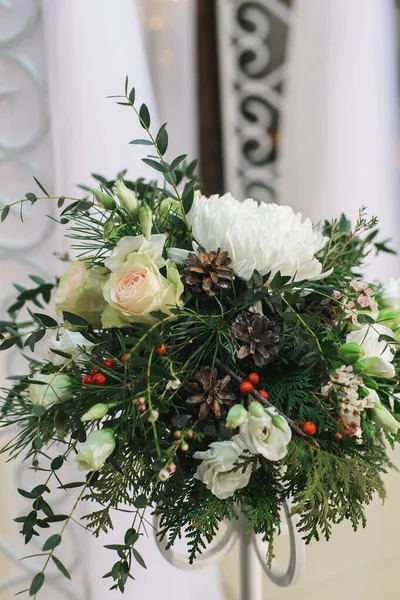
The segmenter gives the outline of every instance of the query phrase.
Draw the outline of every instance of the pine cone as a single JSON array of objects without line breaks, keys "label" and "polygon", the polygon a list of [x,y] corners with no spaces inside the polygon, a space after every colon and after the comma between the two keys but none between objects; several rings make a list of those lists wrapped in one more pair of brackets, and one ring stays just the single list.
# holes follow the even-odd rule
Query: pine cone
[{"label": "pine cone", "polygon": [[219,380],[216,368],[205,367],[195,373],[195,381],[187,383],[185,387],[192,395],[185,401],[191,405],[200,405],[199,415],[199,419],[205,419],[212,416],[218,419],[226,415],[227,407],[232,405],[236,399],[235,394],[231,392],[229,384],[231,379],[229,375]]},{"label": "pine cone", "polygon": [[215,253],[214,251],[207,253],[203,247],[198,247],[199,256],[193,253],[189,253],[188,257],[184,262],[185,269],[182,272],[182,280],[183,284],[190,288],[193,293],[204,293],[211,298],[218,290],[226,290],[230,288],[234,275],[233,269],[229,265],[231,262],[227,252],[221,252],[220,247]]},{"label": "pine cone", "polygon": [[231,327],[233,333],[238,340],[245,343],[239,348],[237,355],[239,359],[243,359],[249,356],[253,359],[256,366],[261,367],[268,363],[279,351],[279,329],[276,323],[264,316],[259,314],[254,314],[248,311],[245,311],[238,315]]}]

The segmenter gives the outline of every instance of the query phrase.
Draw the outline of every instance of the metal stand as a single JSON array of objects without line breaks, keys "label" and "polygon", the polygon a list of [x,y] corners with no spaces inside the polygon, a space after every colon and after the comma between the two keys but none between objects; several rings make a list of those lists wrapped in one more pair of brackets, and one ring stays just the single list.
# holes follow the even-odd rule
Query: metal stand
[{"label": "metal stand", "polygon": [[[305,544],[297,530],[296,526],[298,518],[290,515],[291,505],[289,501],[284,503],[285,522],[281,524],[281,535],[289,535],[290,557],[287,569],[282,569],[276,559],[274,559],[270,570],[265,563],[265,550],[260,536],[252,534],[245,535],[245,520],[241,516],[238,521],[225,523],[226,530],[219,539],[197,558],[193,565],[189,565],[186,554],[180,552],[175,548],[165,549],[165,544],[156,539],[160,551],[168,562],[174,566],[184,570],[200,569],[218,562],[227,554],[238,540],[240,544],[240,574],[241,600],[262,600],[262,570],[273,583],[281,587],[287,587],[293,585],[300,579],[305,567]],[[159,524],[156,518],[154,531],[156,535]]]}]

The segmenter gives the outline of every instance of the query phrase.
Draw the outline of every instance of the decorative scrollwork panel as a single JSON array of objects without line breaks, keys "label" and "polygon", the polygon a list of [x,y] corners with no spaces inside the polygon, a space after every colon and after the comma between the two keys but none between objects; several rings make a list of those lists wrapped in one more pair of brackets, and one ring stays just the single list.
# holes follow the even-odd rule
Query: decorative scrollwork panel
[{"label": "decorative scrollwork panel", "polygon": [[273,201],[277,179],[276,166],[279,144],[279,124],[282,101],[282,91],[285,75],[285,53],[287,34],[291,18],[291,0],[219,0],[219,25],[218,29],[221,67],[222,109],[225,169],[225,185],[237,198],[253,197],[260,201]]}]

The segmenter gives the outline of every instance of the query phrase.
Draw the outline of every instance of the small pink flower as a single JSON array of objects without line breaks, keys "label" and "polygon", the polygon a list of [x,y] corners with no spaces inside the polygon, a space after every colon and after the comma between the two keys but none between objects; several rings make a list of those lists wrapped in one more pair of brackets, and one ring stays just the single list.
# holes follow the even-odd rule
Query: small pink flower
[{"label": "small pink flower", "polygon": [[365,284],[361,282],[355,281],[357,280],[352,280],[350,284],[350,287],[355,291],[360,291],[364,288]]},{"label": "small pink flower", "polygon": [[366,308],[370,306],[370,297],[364,294],[361,294],[357,299],[357,304],[362,308]]}]

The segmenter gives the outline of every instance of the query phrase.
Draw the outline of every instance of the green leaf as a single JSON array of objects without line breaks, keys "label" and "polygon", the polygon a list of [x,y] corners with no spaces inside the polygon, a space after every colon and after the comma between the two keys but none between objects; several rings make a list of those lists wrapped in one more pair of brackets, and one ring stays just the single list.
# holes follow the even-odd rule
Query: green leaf
[{"label": "green leaf", "polygon": [[59,546],[62,540],[62,536],[58,534],[54,534],[47,539],[43,546],[43,551],[50,551],[54,549]]},{"label": "green leaf", "polygon": [[27,345],[33,353],[34,352],[35,346],[35,344],[41,340],[44,336],[46,334],[46,330],[44,329],[39,329],[31,334],[25,341],[24,344],[25,348]]},{"label": "green leaf", "polygon": [[35,496],[31,496],[33,495],[29,492],[20,488],[17,488],[18,493],[25,498],[31,499],[35,498]]},{"label": "green leaf", "polygon": [[32,489],[32,490],[30,493],[30,497],[35,498],[37,498],[47,492],[48,494],[50,491],[50,489],[45,485],[41,484]]},{"label": "green leaf", "polygon": [[51,470],[55,471],[60,469],[63,466],[64,460],[63,456],[58,456],[54,458],[51,463]]},{"label": "green leaf", "polygon": [[26,193],[25,196],[31,203],[33,203],[37,201],[37,197],[36,194],[29,192],[30,193]]},{"label": "green leaf", "polygon": [[126,97],[128,95],[128,91],[129,79],[127,74],[125,78],[125,82],[124,91]]},{"label": "green leaf", "polygon": [[142,557],[138,551],[134,548],[132,548],[132,552],[137,562],[145,569],[147,569],[147,567]]},{"label": "green leaf", "polygon": [[150,114],[148,108],[145,104],[142,104],[139,111],[139,115],[141,124],[143,128],[148,129],[149,129],[151,121],[150,116]]},{"label": "green leaf", "polygon": [[67,579],[71,579],[71,577],[68,571],[61,561],[56,557],[57,556],[52,555],[52,559],[58,569]]},{"label": "green leaf", "polygon": [[86,485],[86,482],[71,482],[73,483],[64,484],[60,486],[58,486],[58,489],[71,489],[81,487]]},{"label": "green leaf", "polygon": [[46,517],[46,522],[50,523],[61,522],[68,520],[68,515],[55,515],[53,514]]},{"label": "green leaf", "polygon": [[57,207],[60,208],[62,207],[65,201],[65,197],[61,197],[63,196],[59,197],[57,203]]},{"label": "green leaf", "polygon": [[1,343],[0,347],[0,351],[2,350],[6,350],[12,347],[16,343],[17,339],[18,338],[9,338],[7,339]]},{"label": "green leaf", "polygon": [[3,209],[1,215],[1,222],[4,222],[8,215],[10,210],[10,206],[8,205],[6,205]]},{"label": "green leaf", "polygon": [[194,189],[191,189],[187,194],[182,196],[182,203],[185,214],[189,213],[193,204],[194,196]]},{"label": "green leaf", "polygon": [[135,89],[134,87],[130,90],[129,95],[129,100],[133,106],[135,102]]},{"label": "green leaf", "polygon": [[30,596],[34,596],[41,589],[43,585],[45,580],[45,576],[44,573],[40,572],[35,575],[32,581],[30,586],[29,593]]},{"label": "green leaf", "polygon": [[171,171],[175,169],[187,156],[187,154],[183,154],[174,159],[171,163],[170,168]]},{"label": "green leaf", "polygon": [[56,349],[54,349],[50,348],[50,351],[57,355],[58,355],[64,358],[71,359],[72,357],[72,355],[63,351]]},{"label": "green leaf", "polygon": [[50,198],[50,195],[46,190],[39,180],[34,176],[33,177],[33,178],[38,186],[45,195]]},{"label": "green leaf", "polygon": [[128,547],[127,545],[115,544],[111,544],[109,545],[105,545],[104,548],[109,549],[115,551],[124,551],[128,549]]},{"label": "green leaf", "polygon": [[36,275],[29,275],[29,278],[35,283],[39,286],[48,285],[44,279]]},{"label": "green leaf", "polygon": [[143,139],[137,139],[130,141],[129,144],[136,145],[153,145],[153,142],[149,140]]},{"label": "green leaf", "polygon": [[63,316],[64,320],[68,321],[71,325],[88,327],[89,323],[82,317],[66,311],[63,311]]},{"label": "green leaf", "polygon": [[135,529],[128,529],[125,534],[124,541],[127,546],[133,546],[139,538],[139,534],[137,533]]},{"label": "green leaf", "polygon": [[156,143],[159,151],[161,155],[164,155],[168,147],[168,134],[166,130],[166,125],[168,124],[164,123],[160,128],[156,137]]},{"label": "green leaf", "polygon": [[33,440],[32,445],[35,450],[39,450],[41,449],[43,445],[43,440],[39,437],[37,437]]},{"label": "green leaf", "polygon": [[34,313],[34,317],[44,326],[42,327],[57,327],[58,325],[57,321],[53,318],[45,314],[39,313]]},{"label": "green leaf", "polygon": [[34,405],[32,409],[32,413],[37,417],[43,417],[46,413],[47,411],[45,407],[43,406],[38,405]]},{"label": "green leaf", "polygon": [[144,508],[147,506],[147,500],[145,495],[139,495],[134,502],[135,507],[139,509]]},{"label": "green leaf", "polygon": [[164,173],[168,173],[168,167],[164,164],[152,159],[145,158],[141,160],[149,166],[154,169],[160,172]]}]

